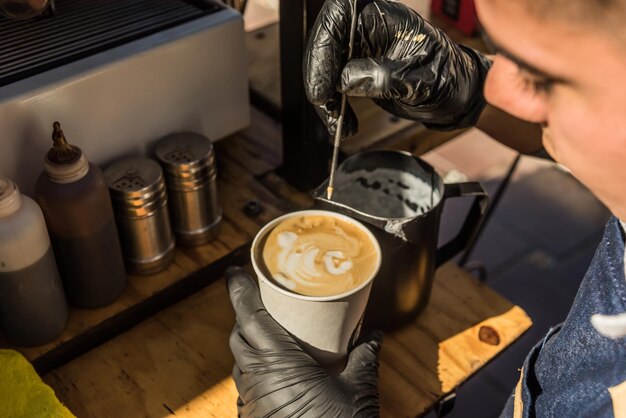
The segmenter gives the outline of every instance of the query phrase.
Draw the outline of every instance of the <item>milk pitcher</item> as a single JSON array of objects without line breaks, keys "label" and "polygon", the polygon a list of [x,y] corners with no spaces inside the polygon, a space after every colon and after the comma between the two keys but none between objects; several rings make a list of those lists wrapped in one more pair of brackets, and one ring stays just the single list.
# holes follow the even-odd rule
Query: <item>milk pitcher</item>
[{"label": "milk pitcher", "polygon": [[[429,164],[413,155],[400,151],[370,151],[356,154],[346,159],[337,169],[332,200],[326,198],[328,179],[313,192],[317,208],[343,213],[361,221],[373,232],[380,244],[382,252],[382,263],[379,273],[374,282],[365,316],[364,327],[388,330],[395,329],[414,320],[427,303],[430,295],[435,269],[465,248],[477,231],[483,219],[488,202],[488,196],[480,184],[476,182],[444,184],[443,180]],[[451,241],[438,248],[438,234],[442,211],[447,198],[473,197],[473,203],[460,231]]]}]

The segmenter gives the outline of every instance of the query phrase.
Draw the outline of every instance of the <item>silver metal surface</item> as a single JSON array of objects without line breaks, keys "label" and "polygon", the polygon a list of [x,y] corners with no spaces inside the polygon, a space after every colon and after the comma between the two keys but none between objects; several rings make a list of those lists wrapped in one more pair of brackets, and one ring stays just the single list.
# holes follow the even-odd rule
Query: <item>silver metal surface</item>
[{"label": "silver metal surface", "polygon": [[161,168],[157,162],[147,158],[130,158],[114,163],[105,169],[104,173],[110,191],[125,260],[129,271],[136,274],[151,274],[164,269],[173,260],[175,241],[171,228],[167,203],[168,199],[163,174]]},{"label": "silver metal surface", "polygon": [[168,191],[172,222],[172,226],[179,243],[190,246],[204,244],[215,238],[219,232],[222,216],[222,211],[218,201],[216,177],[215,154],[211,142],[204,136],[193,133],[178,133],[166,137],[160,140],[156,149],[156,155],[164,170]]}]

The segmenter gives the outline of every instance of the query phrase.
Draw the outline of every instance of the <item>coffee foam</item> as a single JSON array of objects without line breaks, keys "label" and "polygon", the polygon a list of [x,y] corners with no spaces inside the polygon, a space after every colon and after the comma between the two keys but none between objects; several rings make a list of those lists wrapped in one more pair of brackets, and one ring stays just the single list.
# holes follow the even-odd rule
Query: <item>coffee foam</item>
[{"label": "coffee foam", "polygon": [[414,173],[405,172],[398,170],[383,168],[378,168],[374,170],[358,170],[348,173],[341,173],[335,185],[333,200],[347,205],[352,208],[371,215],[387,218],[412,218],[430,211],[441,200],[441,194],[438,189],[433,186],[434,180],[433,173],[422,172]]},{"label": "coffee foam", "polygon": [[384,230],[389,233],[407,242],[404,226],[416,217],[427,213],[441,201],[441,192],[435,185],[438,180],[436,173],[427,171],[420,167],[410,172],[386,168],[362,169],[347,172],[340,170],[337,177],[333,194],[333,201],[346,206],[351,209],[372,216],[387,218]]},{"label": "coffee foam", "polygon": [[358,286],[371,277],[377,267],[379,256],[371,238],[358,226],[334,217],[319,215],[305,215],[286,219],[275,227],[270,233],[264,243],[262,253],[265,266],[273,281],[282,287],[293,292],[309,296],[329,296],[344,293]]}]

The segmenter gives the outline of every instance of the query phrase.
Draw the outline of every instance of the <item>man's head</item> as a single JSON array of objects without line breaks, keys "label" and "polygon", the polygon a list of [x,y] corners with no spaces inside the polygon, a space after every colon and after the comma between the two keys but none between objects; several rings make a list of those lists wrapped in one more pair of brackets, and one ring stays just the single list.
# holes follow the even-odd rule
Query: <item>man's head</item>
[{"label": "man's head", "polygon": [[478,12],[484,28],[499,50],[485,84],[485,95],[489,102],[520,118],[544,124],[544,146],[553,157],[567,167],[619,217],[626,220],[626,32],[622,23],[626,17],[626,0],[476,0]]}]

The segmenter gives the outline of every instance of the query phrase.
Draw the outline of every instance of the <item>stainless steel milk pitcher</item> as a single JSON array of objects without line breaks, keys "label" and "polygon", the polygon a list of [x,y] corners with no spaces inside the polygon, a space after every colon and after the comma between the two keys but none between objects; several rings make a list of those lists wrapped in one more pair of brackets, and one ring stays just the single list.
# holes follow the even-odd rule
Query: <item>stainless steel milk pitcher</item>
[{"label": "stainless steel milk pitcher", "polygon": [[[488,202],[488,197],[482,186],[476,182],[444,184],[443,180],[429,164],[411,154],[399,151],[370,151],[356,154],[345,160],[337,169],[332,201],[326,198],[327,180],[313,192],[317,207],[346,214],[365,223],[378,239],[382,250],[382,263],[380,271],[374,282],[365,318],[365,327],[385,330],[391,330],[414,320],[428,302],[435,270],[439,266],[463,250],[477,231],[482,221]],[[473,196],[474,201],[459,233],[449,242],[438,248],[437,243],[441,215],[446,199]]]}]

